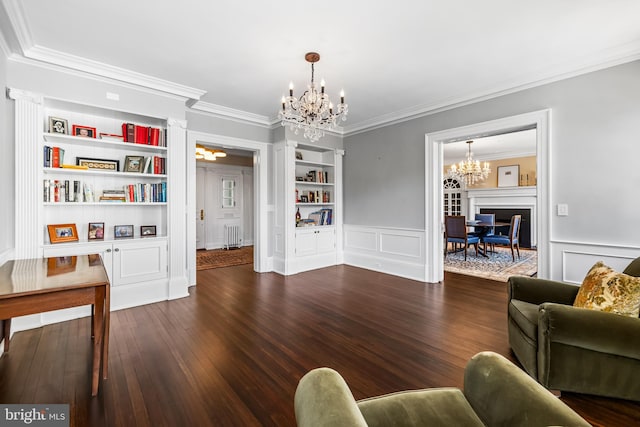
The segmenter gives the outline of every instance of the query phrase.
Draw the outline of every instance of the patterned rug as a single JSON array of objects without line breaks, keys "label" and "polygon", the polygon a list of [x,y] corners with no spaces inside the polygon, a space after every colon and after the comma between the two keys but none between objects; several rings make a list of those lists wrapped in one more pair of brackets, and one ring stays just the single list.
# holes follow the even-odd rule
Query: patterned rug
[{"label": "patterned rug", "polygon": [[464,252],[448,253],[444,261],[444,269],[445,271],[480,277],[506,282],[510,276],[515,275],[534,276],[537,272],[537,251],[520,249],[520,258],[516,257],[515,263],[512,259],[511,250],[507,247],[495,247],[496,252],[489,252],[488,259],[480,255],[476,256],[474,247],[469,248],[467,256],[467,261],[464,261]]},{"label": "patterned rug", "polygon": [[223,249],[207,250],[198,250],[196,253],[196,258],[197,270],[202,270],[232,266],[253,263],[253,246],[247,246],[239,248],[227,250]]}]

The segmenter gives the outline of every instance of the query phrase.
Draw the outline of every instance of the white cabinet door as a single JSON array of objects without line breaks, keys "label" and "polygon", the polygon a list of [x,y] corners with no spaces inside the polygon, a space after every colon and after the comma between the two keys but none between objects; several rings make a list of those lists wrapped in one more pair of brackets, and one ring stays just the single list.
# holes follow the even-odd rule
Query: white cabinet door
[{"label": "white cabinet door", "polygon": [[316,232],[316,253],[319,254],[331,252],[335,251],[335,229],[323,229]]},{"label": "white cabinet door", "polygon": [[296,230],[295,236],[295,250],[296,256],[307,256],[316,254],[316,230],[310,229],[306,229],[304,230]]},{"label": "white cabinet door", "polygon": [[116,286],[142,282],[167,277],[167,242],[163,240],[155,240],[141,241],[137,240],[133,241],[114,242],[113,257],[113,279],[112,286]]}]

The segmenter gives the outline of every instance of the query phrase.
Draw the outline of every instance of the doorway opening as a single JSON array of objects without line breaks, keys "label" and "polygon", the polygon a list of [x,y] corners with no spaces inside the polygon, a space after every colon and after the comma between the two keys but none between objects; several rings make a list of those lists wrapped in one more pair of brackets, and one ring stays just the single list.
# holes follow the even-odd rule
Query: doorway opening
[{"label": "doorway opening", "polygon": [[253,263],[253,152],[248,150],[228,149],[219,146],[205,145],[201,146],[217,153],[224,153],[224,157],[212,157],[216,160],[196,159],[196,251],[196,269],[200,270]]},{"label": "doorway opening", "polygon": [[[533,221],[535,224],[533,233],[537,248],[537,273],[539,277],[548,278],[550,265],[548,248],[549,244],[550,204],[549,179],[550,109],[524,114],[427,134],[425,138],[425,251],[425,281],[433,283],[440,282],[444,279],[444,190],[443,186],[444,148],[446,144],[527,130],[535,128],[536,184],[533,194],[537,212]],[[474,212],[478,206],[477,202],[471,197],[468,208]]]},{"label": "doorway opening", "polygon": [[[257,272],[268,272],[267,244],[268,220],[267,216],[268,154],[268,145],[260,142],[198,132],[188,131],[186,148],[188,155],[187,185],[186,190],[188,194],[187,219],[187,265],[190,286],[196,285],[196,247],[203,247],[214,246],[225,243],[224,226],[223,219],[245,229],[242,233],[243,244],[253,243],[253,269]],[[207,166],[198,167],[194,154],[197,145],[219,149],[240,157],[246,157],[246,161],[250,159],[252,167],[242,166],[246,169],[226,169],[221,166],[216,166],[214,171],[207,172]],[[207,208],[205,203],[198,204],[197,191],[199,187],[205,189],[207,174],[215,178],[209,186],[212,193],[210,197],[213,207]],[[207,239],[207,228],[200,218],[206,219],[208,214],[206,209],[210,209],[212,215],[219,218],[218,224],[223,233],[214,231]],[[244,239],[247,230],[251,231],[251,242]],[[239,204],[241,204],[247,215],[240,214]],[[199,186],[197,180],[203,180]],[[213,221],[213,229],[217,221]],[[251,194],[247,199],[247,192]],[[214,206],[219,203],[220,208]]]}]

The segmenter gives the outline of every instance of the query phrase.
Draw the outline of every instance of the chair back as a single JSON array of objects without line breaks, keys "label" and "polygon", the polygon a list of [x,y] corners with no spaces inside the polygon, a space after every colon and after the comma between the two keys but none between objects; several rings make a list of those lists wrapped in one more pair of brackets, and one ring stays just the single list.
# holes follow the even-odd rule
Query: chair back
[{"label": "chair back", "polygon": [[447,238],[455,238],[466,239],[467,237],[466,216],[445,216],[445,233]]},{"label": "chair back", "polygon": [[513,242],[518,240],[521,221],[522,216],[520,215],[513,215],[511,219],[510,229],[509,234],[510,240]]},{"label": "chair back", "polygon": [[495,214],[475,214],[475,219],[484,223],[491,224],[491,225],[495,224]]}]

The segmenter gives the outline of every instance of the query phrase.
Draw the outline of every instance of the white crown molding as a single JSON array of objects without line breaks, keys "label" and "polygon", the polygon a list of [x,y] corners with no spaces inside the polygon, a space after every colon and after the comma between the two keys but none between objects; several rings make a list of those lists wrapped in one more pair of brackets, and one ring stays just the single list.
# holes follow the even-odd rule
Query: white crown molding
[{"label": "white crown molding", "polygon": [[504,83],[491,89],[461,97],[447,100],[437,103],[418,106],[383,115],[357,123],[352,126],[345,126],[344,131],[345,137],[392,125],[487,100],[566,79],[627,63],[640,59],[640,40],[603,51],[599,56],[564,64],[548,69],[542,74],[527,76],[515,81]]},{"label": "white crown molding", "polygon": [[197,101],[190,106],[190,109],[206,113],[221,118],[264,127],[271,127],[273,124],[269,117],[227,107],[203,101]]},{"label": "white crown molding", "polygon": [[24,13],[22,9],[21,2],[18,0],[3,0],[4,7],[14,31],[23,54],[28,49],[33,46],[33,43],[31,33],[24,18]]},{"label": "white crown molding", "polygon": [[100,62],[91,60],[40,46],[36,45],[28,49],[24,53],[25,57],[96,75],[145,87],[191,99],[198,99],[206,93],[206,91],[157,78]]}]

